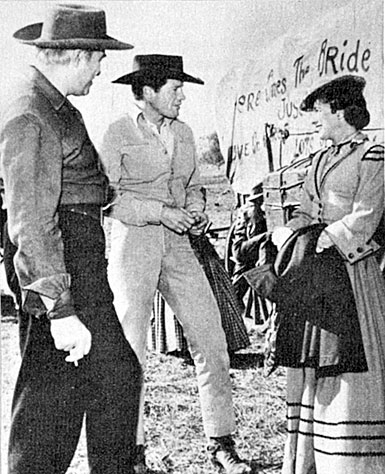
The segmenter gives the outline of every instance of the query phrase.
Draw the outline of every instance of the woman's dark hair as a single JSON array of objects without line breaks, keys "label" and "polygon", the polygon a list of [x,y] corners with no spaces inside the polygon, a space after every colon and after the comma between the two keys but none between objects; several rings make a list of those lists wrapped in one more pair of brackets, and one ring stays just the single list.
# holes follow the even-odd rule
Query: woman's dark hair
[{"label": "woman's dark hair", "polygon": [[143,100],[143,87],[148,86],[152,88],[156,92],[158,92],[162,86],[166,84],[168,79],[169,78],[165,72],[157,70],[151,70],[137,77],[132,83],[132,91],[134,96],[136,100]]},{"label": "woman's dark hair", "polygon": [[328,89],[324,94],[320,93],[318,100],[324,103],[329,103],[331,108],[332,113],[336,113],[337,110],[343,110],[345,119],[348,124],[354,126],[357,130],[361,130],[369,124],[370,120],[370,112],[367,110],[366,101],[362,93],[346,92],[340,93],[332,89]]}]

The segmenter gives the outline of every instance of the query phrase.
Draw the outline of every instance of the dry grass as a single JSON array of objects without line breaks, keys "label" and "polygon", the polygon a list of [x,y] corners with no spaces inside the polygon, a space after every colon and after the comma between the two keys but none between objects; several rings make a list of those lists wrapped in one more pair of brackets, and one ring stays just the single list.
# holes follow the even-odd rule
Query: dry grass
[{"label": "dry grass", "polygon": [[[194,367],[181,358],[149,353],[146,375],[147,392],[145,409],[149,467],[157,474],[209,474],[217,472],[207,460],[204,445],[205,441],[201,419],[199,401],[194,372]],[[279,472],[285,434],[285,424],[284,375],[280,370],[267,378],[263,377],[261,365],[261,336],[252,330],[252,346],[234,356],[232,362],[231,376],[233,383],[233,393],[238,429],[236,440],[241,457],[249,461],[257,472],[268,474]],[[6,472],[6,446],[9,427],[11,398],[20,360],[18,348],[17,325],[12,318],[3,318],[2,327],[2,346],[3,362],[2,385],[3,394],[2,401],[3,416],[2,447],[2,472]],[[83,433],[80,443],[68,474],[84,474],[88,473],[84,435]]]}]

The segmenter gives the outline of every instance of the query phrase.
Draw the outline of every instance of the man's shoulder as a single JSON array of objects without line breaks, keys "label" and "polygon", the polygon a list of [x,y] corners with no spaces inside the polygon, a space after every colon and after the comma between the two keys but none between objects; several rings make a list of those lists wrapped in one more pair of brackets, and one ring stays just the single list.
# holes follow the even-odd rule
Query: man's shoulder
[{"label": "man's shoulder", "polygon": [[20,116],[26,116],[39,118],[43,118],[47,113],[49,106],[44,96],[34,82],[26,74],[18,73],[13,76],[12,79],[2,91],[0,101],[0,106],[2,121],[7,121]]},{"label": "man's shoulder", "polygon": [[128,114],[124,114],[112,119],[107,127],[106,131],[106,135],[111,135],[118,136],[126,134],[135,129],[135,124],[133,118]]},{"label": "man's shoulder", "polygon": [[193,138],[193,134],[192,130],[190,126],[184,122],[178,119],[176,119],[171,122],[171,127],[174,132],[186,137]]}]

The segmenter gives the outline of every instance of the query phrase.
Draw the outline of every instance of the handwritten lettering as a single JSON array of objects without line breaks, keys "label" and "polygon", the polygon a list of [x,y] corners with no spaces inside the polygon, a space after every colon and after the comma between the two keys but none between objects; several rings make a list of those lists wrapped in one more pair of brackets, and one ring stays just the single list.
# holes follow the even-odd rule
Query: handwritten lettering
[{"label": "handwritten lettering", "polygon": [[263,145],[263,141],[260,140],[256,131],[254,131],[251,136],[250,140],[246,141],[242,143],[238,143],[233,145],[228,148],[228,157],[231,160],[236,159],[240,160],[244,157],[247,157],[260,151],[260,150]]},{"label": "handwritten lettering", "polygon": [[261,92],[259,89],[258,91],[254,92],[249,92],[249,93],[238,96],[236,103],[237,110],[241,113],[244,112],[254,111],[258,107],[260,102]]},{"label": "handwritten lettering", "polygon": [[315,145],[315,137],[312,135],[309,136],[299,137],[296,137],[295,142],[295,155],[296,157],[301,156],[307,156],[312,152],[314,151]]},{"label": "handwritten lettering", "polygon": [[272,99],[277,97],[285,93],[287,89],[287,81],[285,77],[273,81],[274,75],[274,70],[271,70],[268,75],[266,88],[265,89],[265,99],[267,103]]},{"label": "handwritten lettering", "polygon": [[252,141],[251,139],[252,145],[252,153],[254,154],[258,151],[259,151],[261,147],[261,143],[259,139],[258,140],[258,136],[257,132],[254,132],[252,136]]},{"label": "handwritten lettering", "polygon": [[295,69],[295,82],[294,86],[297,88],[301,83],[310,70],[310,65],[304,66],[303,62],[303,58],[304,56],[302,55],[295,60],[293,65]]},{"label": "handwritten lettering", "polygon": [[277,113],[277,115],[279,120],[283,120],[287,118],[297,119],[302,113],[297,105],[284,96],[281,100],[281,106]]},{"label": "handwritten lettering", "polygon": [[369,61],[371,56],[371,52],[369,48],[362,50],[360,39],[357,40],[353,49],[351,49],[348,40],[344,40],[341,46],[329,45],[327,38],[322,42],[318,58],[318,71],[320,76],[330,73],[336,74],[346,70],[350,73],[357,73],[361,70],[367,72],[370,67]]}]

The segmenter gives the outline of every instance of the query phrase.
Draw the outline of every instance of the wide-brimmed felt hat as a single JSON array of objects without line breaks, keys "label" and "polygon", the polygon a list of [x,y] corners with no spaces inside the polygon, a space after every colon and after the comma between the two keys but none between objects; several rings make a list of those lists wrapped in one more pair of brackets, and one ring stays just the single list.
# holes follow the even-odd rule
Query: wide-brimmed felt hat
[{"label": "wide-brimmed felt hat", "polygon": [[250,202],[258,200],[262,198],[263,198],[263,183],[260,183],[255,186],[252,189],[249,196],[247,197],[247,201],[251,201]]},{"label": "wide-brimmed felt hat", "polygon": [[106,30],[106,16],[104,11],[100,9],[88,6],[78,5],[63,5],[59,4],[52,7],[47,10],[46,16],[43,22],[29,25],[15,32],[13,36],[22,43],[43,48],[64,49],[82,49],[99,51],[104,50],[124,50],[134,48],[131,44],[125,43],[117,40],[107,35]]},{"label": "wide-brimmed felt hat", "polygon": [[150,55],[138,55],[134,57],[133,64],[133,71],[113,81],[113,83],[128,84],[132,84],[142,77],[159,73],[159,75],[165,75],[169,79],[175,79],[184,82],[189,82],[199,84],[205,84],[200,78],[196,78],[188,74],[183,71],[183,60],[181,56],[154,54]]},{"label": "wide-brimmed felt hat", "polygon": [[343,97],[348,98],[351,104],[358,102],[363,102],[363,95],[362,97],[363,90],[366,84],[366,80],[362,76],[344,75],[320,85],[308,95],[306,97],[302,102],[299,108],[304,111],[309,111],[313,110],[314,102],[322,96],[322,98],[327,98],[328,102]]}]

